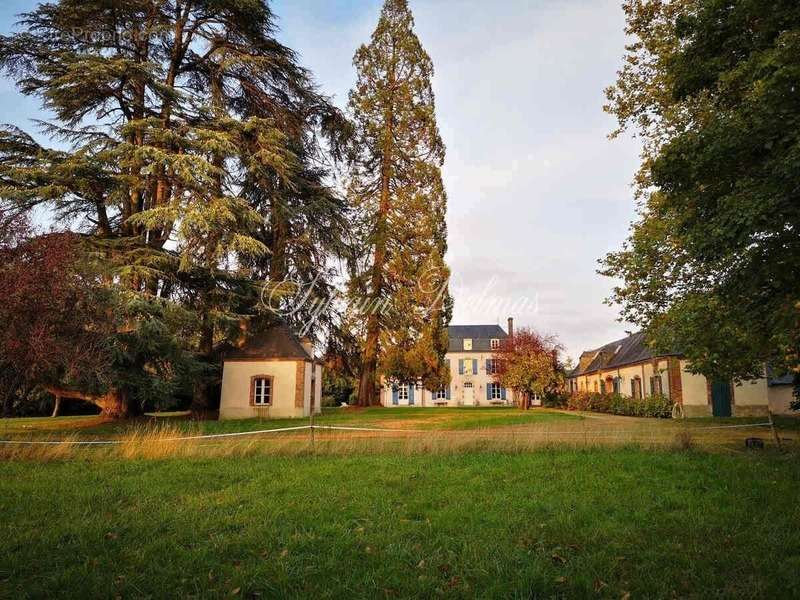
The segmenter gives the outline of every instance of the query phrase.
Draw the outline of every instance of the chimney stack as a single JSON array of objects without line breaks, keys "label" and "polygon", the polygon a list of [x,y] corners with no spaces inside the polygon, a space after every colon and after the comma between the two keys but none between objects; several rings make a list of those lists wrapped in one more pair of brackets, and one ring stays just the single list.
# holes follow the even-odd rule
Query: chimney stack
[{"label": "chimney stack", "polygon": [[508,320],[508,325],[507,332],[509,337],[513,337],[514,333],[513,326],[513,317],[509,317]]}]

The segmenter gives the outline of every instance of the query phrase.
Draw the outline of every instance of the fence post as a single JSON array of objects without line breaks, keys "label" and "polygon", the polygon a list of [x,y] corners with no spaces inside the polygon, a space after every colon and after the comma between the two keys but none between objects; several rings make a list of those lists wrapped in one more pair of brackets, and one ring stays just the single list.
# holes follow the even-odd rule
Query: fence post
[{"label": "fence post", "polygon": [[782,451],[782,446],[781,441],[774,424],[772,413],[770,408],[768,406],[768,414],[770,427],[773,434],[773,436],[778,447],[778,449]]}]

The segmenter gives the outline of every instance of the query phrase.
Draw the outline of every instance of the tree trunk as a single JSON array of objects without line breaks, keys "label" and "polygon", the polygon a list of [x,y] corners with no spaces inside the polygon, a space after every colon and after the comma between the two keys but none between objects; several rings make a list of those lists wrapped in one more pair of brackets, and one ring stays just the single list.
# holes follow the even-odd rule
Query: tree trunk
[{"label": "tree trunk", "polygon": [[56,397],[56,409],[53,414],[55,417],[62,398],[73,398],[83,400],[96,405],[101,409],[101,416],[115,419],[132,417],[141,414],[140,407],[136,404],[131,402],[126,393],[118,390],[111,390],[104,395],[86,394],[73,390],[51,387],[47,387],[46,390]]},{"label": "tree trunk", "polygon": [[[376,225],[375,250],[371,281],[371,302],[369,306],[370,312],[367,325],[367,337],[363,356],[358,401],[360,406],[370,406],[377,404],[375,394],[380,331],[379,311],[384,285],[384,269],[387,257],[388,220],[390,208],[390,195],[391,167],[393,143],[393,112],[390,100],[386,122],[388,131],[386,132],[383,144],[383,155],[381,161],[381,186],[379,207]],[[391,88],[394,82],[394,74],[390,72],[389,79]]]},{"label": "tree trunk", "polygon": [[358,406],[371,406],[376,403],[375,398],[376,373],[377,367],[378,343],[379,327],[377,315],[370,314],[368,325],[367,339],[363,356],[362,369],[359,383],[358,402]]},{"label": "tree trunk", "polygon": [[55,395],[55,402],[53,411],[51,416],[54,417],[60,416],[59,415],[61,403],[61,396],[59,395]]},{"label": "tree trunk", "polygon": [[12,416],[13,398],[13,393],[9,392],[4,395],[3,401],[2,414],[2,418],[9,418]]}]

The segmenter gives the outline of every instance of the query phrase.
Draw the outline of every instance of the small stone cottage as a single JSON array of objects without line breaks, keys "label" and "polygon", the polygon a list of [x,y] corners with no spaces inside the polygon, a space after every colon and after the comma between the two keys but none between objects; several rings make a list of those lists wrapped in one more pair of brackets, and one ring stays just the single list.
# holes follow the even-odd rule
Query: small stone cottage
[{"label": "small stone cottage", "polygon": [[235,346],[223,352],[223,372],[219,416],[220,420],[255,418],[281,418],[304,417],[321,412],[322,363],[314,357],[312,343],[307,339],[299,340],[286,325],[279,323],[245,339]]}]

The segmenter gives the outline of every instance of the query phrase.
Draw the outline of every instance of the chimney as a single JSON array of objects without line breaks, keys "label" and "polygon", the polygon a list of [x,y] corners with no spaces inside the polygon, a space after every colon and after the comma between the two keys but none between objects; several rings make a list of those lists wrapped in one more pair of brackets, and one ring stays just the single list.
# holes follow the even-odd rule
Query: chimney
[{"label": "chimney", "polygon": [[509,317],[508,320],[508,324],[507,333],[509,337],[513,337],[514,333],[513,326],[513,317]]},{"label": "chimney", "polygon": [[301,344],[306,351],[310,357],[314,358],[314,345],[312,340],[308,337],[303,336],[300,340]]}]

